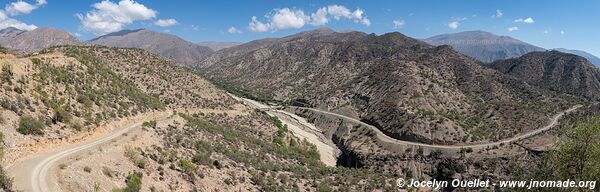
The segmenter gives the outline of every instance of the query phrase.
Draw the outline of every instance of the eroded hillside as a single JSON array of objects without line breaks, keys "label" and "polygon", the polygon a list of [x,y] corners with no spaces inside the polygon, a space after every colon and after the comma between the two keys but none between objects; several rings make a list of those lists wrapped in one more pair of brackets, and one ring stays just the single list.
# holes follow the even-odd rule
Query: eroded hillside
[{"label": "eroded hillside", "polygon": [[[493,141],[512,136],[526,130],[530,130],[547,121],[550,115],[567,108],[577,99],[530,85],[520,80],[497,72],[468,57],[458,53],[448,46],[434,47],[398,33],[390,33],[379,36],[355,32],[346,33],[313,31],[277,40],[273,43],[248,50],[246,46],[242,45],[215,53],[203,70],[206,76],[230,90],[263,100],[276,100],[298,105],[303,105],[337,112],[360,119],[378,127],[387,134],[396,138],[431,143],[456,143]],[[244,49],[238,53],[234,49]]]}]

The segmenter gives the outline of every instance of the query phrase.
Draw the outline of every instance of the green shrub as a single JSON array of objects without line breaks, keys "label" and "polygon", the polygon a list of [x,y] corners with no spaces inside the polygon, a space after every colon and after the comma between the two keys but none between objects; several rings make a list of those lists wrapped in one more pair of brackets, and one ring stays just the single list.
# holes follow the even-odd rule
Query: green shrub
[{"label": "green shrub", "polygon": [[113,192],[138,192],[141,190],[142,182],[142,178],[143,174],[141,173],[131,173],[133,174],[129,174],[126,179],[126,187],[122,189],[113,189]]},{"label": "green shrub", "polygon": [[90,173],[92,169],[90,168],[92,167],[85,166],[84,169],[85,172]]},{"label": "green shrub", "polygon": [[152,128],[156,128],[157,124],[157,122],[153,120],[151,121],[147,121],[142,124],[142,126]]},{"label": "green shrub", "polygon": [[194,175],[197,169],[197,166],[194,164],[186,160],[180,160],[179,165],[182,168],[183,172],[189,175]]},{"label": "green shrub", "polygon": [[14,74],[12,70],[12,66],[10,65],[3,65],[1,69],[0,76],[0,80],[1,78],[2,82],[6,82],[10,84],[11,84],[12,80]]},{"label": "green shrub", "polygon": [[55,107],[54,109],[53,107],[54,115],[52,119],[54,123],[60,122],[64,123],[68,123],[71,120],[72,116],[70,113],[63,109],[65,108],[62,107]]},{"label": "green shrub", "polygon": [[42,135],[44,134],[43,130],[45,126],[43,122],[30,116],[24,116],[20,118],[19,122],[19,126],[17,129],[18,132],[25,135],[31,135],[29,134],[38,135]]},{"label": "green shrub", "polygon": [[13,179],[7,175],[9,174],[3,169],[5,168],[0,167],[0,191],[13,191],[12,188],[13,183]]}]

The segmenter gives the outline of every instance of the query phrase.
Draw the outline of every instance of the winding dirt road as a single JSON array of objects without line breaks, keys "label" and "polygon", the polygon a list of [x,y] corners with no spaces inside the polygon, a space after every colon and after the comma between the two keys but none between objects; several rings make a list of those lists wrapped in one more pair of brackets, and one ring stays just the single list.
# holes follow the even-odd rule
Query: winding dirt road
[{"label": "winding dirt road", "polygon": [[18,162],[7,168],[8,171],[14,178],[15,185],[19,190],[35,192],[60,191],[59,186],[55,183],[49,183],[51,178],[49,173],[58,161],[74,154],[84,152],[95,147],[106,143],[132,130],[132,129],[140,127],[145,121],[153,120],[160,121],[166,120],[171,116],[172,112],[167,112],[165,115],[156,119],[147,119],[125,126],[93,140],[81,143],[70,145],[60,149],[44,153],[34,158]]},{"label": "winding dirt road", "polygon": [[573,111],[583,106],[581,105],[577,105],[572,107],[553,116],[550,122],[545,126],[541,128],[530,131],[517,135],[513,137],[494,142],[489,143],[473,144],[455,145],[451,145],[429,144],[409,141],[399,140],[391,137],[387,135],[382,132],[376,127],[369,124],[363,122],[357,119],[331,112],[317,109],[302,107],[297,107],[295,108],[303,109],[334,116],[356,123],[360,124],[371,129],[376,133],[378,138],[386,142],[387,142],[405,145],[419,146],[424,147],[442,149],[456,149],[467,148],[478,149],[501,145],[502,144],[506,144],[530,137],[541,133],[548,130],[554,126],[558,125],[558,120],[565,114]]}]

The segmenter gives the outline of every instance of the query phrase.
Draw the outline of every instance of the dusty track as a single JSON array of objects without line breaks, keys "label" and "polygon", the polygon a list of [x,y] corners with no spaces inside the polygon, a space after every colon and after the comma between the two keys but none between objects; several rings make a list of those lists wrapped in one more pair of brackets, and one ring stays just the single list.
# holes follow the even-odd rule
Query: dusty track
[{"label": "dusty track", "polygon": [[141,126],[143,122],[152,120],[161,121],[168,119],[171,115],[171,111],[158,118],[141,120],[122,127],[90,141],[70,145],[57,150],[45,153],[31,159],[24,160],[16,163],[7,169],[14,177],[16,187],[20,190],[36,192],[56,191],[61,189],[54,183],[48,183],[49,179],[49,173],[55,164],[58,161],[72,155],[86,151],[95,147],[106,143],[132,130],[133,129]]},{"label": "dusty track", "polygon": [[[415,142],[400,140],[393,138],[385,134],[380,130],[374,126],[363,122],[357,119],[331,112],[317,109],[302,107],[295,107],[301,109],[310,110],[314,112],[330,115],[350,121],[362,125],[371,129],[376,133],[378,138],[385,142],[398,144],[424,147],[438,149],[457,149],[466,148],[479,149],[496,146],[503,144],[507,144],[539,134],[550,129],[558,124],[558,120],[565,114],[573,111],[582,106],[581,105],[577,105],[572,107],[553,116],[550,121],[546,126],[530,131],[517,135],[513,137],[504,139],[499,141],[487,143],[474,144],[454,145],[447,145],[431,144]],[[270,110],[275,110],[273,109],[267,109]]]}]

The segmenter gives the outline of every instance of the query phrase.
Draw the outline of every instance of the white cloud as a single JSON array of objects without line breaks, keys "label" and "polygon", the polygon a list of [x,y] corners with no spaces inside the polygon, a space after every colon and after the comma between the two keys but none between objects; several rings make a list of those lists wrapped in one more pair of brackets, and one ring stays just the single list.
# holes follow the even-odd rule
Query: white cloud
[{"label": "white cloud", "polygon": [[457,29],[459,27],[460,23],[458,21],[455,21],[448,23],[447,26],[452,29]]},{"label": "white cloud", "polygon": [[492,18],[502,18],[504,14],[503,11],[498,9],[498,11],[497,9],[495,15],[492,16]]},{"label": "white cloud", "polygon": [[230,27],[227,31],[228,33],[233,34],[241,34],[242,32],[243,31],[239,30],[236,28],[232,26],[233,27]]},{"label": "white cloud", "polygon": [[510,32],[515,31],[520,29],[517,27],[509,27],[507,30]]},{"label": "white cloud", "polygon": [[4,29],[10,27],[14,27],[21,30],[26,30],[28,31],[33,30],[37,28],[37,26],[31,24],[27,24],[11,18],[6,18],[0,21],[0,29]]},{"label": "white cloud", "polygon": [[77,16],[81,22],[81,27],[86,31],[99,35],[119,31],[126,25],[130,24],[136,21],[152,19],[156,17],[157,12],[143,5],[132,0],[122,0],[116,3],[106,0],[103,1],[92,5],[94,9],[85,14],[77,14]]},{"label": "white cloud", "polygon": [[47,1],[45,0],[37,0],[36,3],[38,6],[47,4]]},{"label": "white cloud", "polygon": [[327,24],[329,22],[328,15],[328,10],[326,7],[322,7],[324,8],[320,8],[317,12],[311,14],[312,21],[311,22],[312,25],[317,25],[315,26],[323,25]]},{"label": "white cloud", "polygon": [[516,19],[513,21],[518,23],[520,22],[528,24],[532,24],[535,23],[535,22],[532,17],[527,17],[529,18],[523,18],[525,19],[521,18]]},{"label": "white cloud", "polygon": [[31,24],[27,24],[17,20],[9,17],[10,16],[15,16],[23,14],[29,14],[36,9],[40,8],[43,5],[47,4],[47,0],[37,0],[35,4],[33,4],[20,0],[7,4],[3,10],[0,10],[0,29],[2,29],[10,27],[14,27],[23,30],[33,30],[37,28],[37,26]]},{"label": "white cloud", "polygon": [[257,20],[258,19],[254,16],[253,16],[248,28],[249,28],[250,31],[257,32],[266,32],[270,30],[270,24],[266,23],[263,23]]},{"label": "white cloud", "polygon": [[560,31],[561,35],[564,35],[565,33],[566,32],[562,30]]},{"label": "white cloud", "polygon": [[406,23],[404,20],[400,19],[396,20],[393,21],[394,29],[398,29],[404,27]]},{"label": "white cloud", "polygon": [[358,9],[353,11],[341,5],[332,5],[320,8],[315,13],[306,14],[303,10],[286,8],[276,9],[270,14],[266,16],[268,22],[262,22],[258,20],[256,16],[252,17],[248,27],[249,30],[255,32],[261,32],[274,31],[286,29],[297,29],[309,24],[315,26],[319,26],[327,24],[332,18],[335,20],[347,19],[366,26],[370,26],[371,22],[364,14],[364,10]]},{"label": "white cloud", "polygon": [[178,24],[178,22],[174,19],[160,19],[153,23],[156,25],[162,27],[167,27],[172,26]]},{"label": "white cloud", "polygon": [[5,7],[5,11],[10,15],[13,16],[21,14],[28,14],[32,12],[33,10],[37,8],[36,6],[28,3],[24,1],[19,1],[11,3]]},{"label": "white cloud", "polygon": [[543,33],[545,34],[549,34],[551,32],[548,30],[544,30]]},{"label": "white cloud", "polygon": [[281,29],[296,28],[300,28],[304,26],[310,18],[306,16],[303,11],[299,10],[292,10],[288,8],[284,8],[276,11],[276,12],[271,18],[271,27],[274,29]]}]

